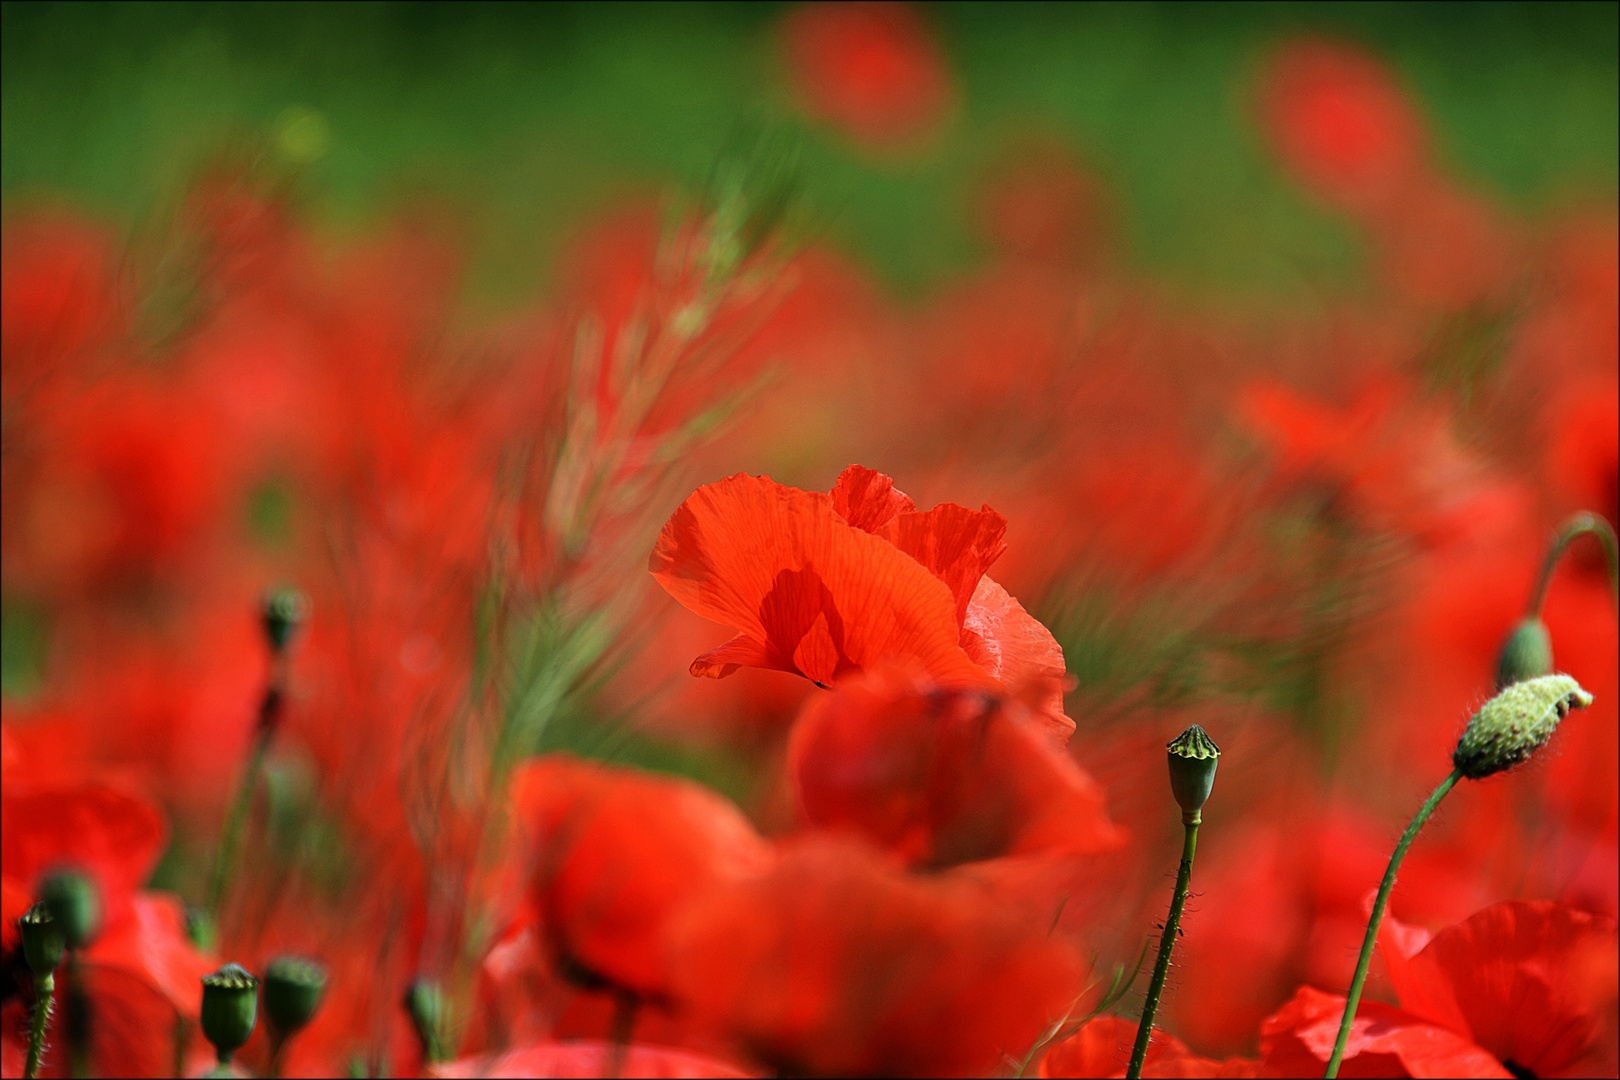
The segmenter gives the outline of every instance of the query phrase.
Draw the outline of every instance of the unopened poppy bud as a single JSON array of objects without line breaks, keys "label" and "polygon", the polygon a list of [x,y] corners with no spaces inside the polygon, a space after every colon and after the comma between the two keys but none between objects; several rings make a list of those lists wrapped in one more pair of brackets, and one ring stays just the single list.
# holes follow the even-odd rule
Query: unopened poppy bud
[{"label": "unopened poppy bud", "polygon": [[300,1030],[310,1022],[320,1005],[327,979],[324,968],[310,960],[293,956],[282,956],[272,961],[264,974],[264,1003],[268,1021],[281,1034],[290,1035]]},{"label": "unopened poppy bud", "polygon": [[240,965],[229,963],[202,979],[203,993],[201,1012],[201,1024],[204,1034],[215,1047],[222,1062],[228,1062],[233,1053],[249,1039],[255,1026],[257,1009],[257,991],[261,981]]},{"label": "unopened poppy bud", "polygon": [[1463,777],[1478,779],[1503,771],[1527,759],[1549,739],[1561,720],[1574,708],[1590,706],[1593,698],[1568,675],[1556,674],[1534,678],[1508,686],[1484,705],[1470,720],[1453,753],[1453,765]]},{"label": "unopened poppy bud", "polygon": [[292,587],[282,587],[271,592],[265,599],[262,612],[266,635],[273,649],[278,652],[282,650],[307,617],[309,604],[305,595]]},{"label": "unopened poppy bud", "polygon": [[1537,617],[1529,617],[1520,622],[1505,641],[1499,656],[1497,670],[1497,689],[1501,690],[1516,683],[1552,673],[1553,663],[1551,641],[1545,624]]},{"label": "unopened poppy bud", "polygon": [[404,1004],[423,1048],[424,1056],[430,1061],[442,1061],[442,1026],[444,1018],[444,1002],[441,989],[436,982],[425,978],[418,978],[412,982],[406,992]]},{"label": "unopened poppy bud", "polygon": [[101,906],[99,892],[94,882],[82,873],[74,870],[62,870],[48,876],[41,884],[40,899],[49,911],[67,948],[78,949],[85,947],[96,935],[100,928]]},{"label": "unopened poppy bud", "polygon": [[1194,724],[1167,745],[1170,778],[1173,795],[1185,814],[1191,814],[1199,812],[1211,793],[1220,754],[1219,750],[1201,726]]},{"label": "unopened poppy bud", "polygon": [[61,961],[65,947],[60,931],[48,907],[43,902],[35,904],[17,920],[25,960],[37,980],[49,979]]}]

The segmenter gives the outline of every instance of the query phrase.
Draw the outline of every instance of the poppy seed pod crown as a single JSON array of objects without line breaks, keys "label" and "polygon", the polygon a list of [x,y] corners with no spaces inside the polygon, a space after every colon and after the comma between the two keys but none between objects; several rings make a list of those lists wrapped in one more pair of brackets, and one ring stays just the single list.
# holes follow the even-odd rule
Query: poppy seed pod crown
[{"label": "poppy seed pod crown", "polygon": [[61,962],[65,946],[59,929],[47,906],[42,902],[35,904],[17,920],[25,960],[36,979],[50,977]]},{"label": "poppy seed pod crown", "polygon": [[1496,687],[1500,690],[1519,682],[1550,674],[1553,668],[1553,658],[1550,638],[1546,626],[1539,617],[1530,617],[1521,621],[1505,641],[1498,659]]},{"label": "poppy seed pod crown", "polygon": [[1469,722],[1453,754],[1453,765],[1463,777],[1478,779],[1503,771],[1527,759],[1549,739],[1561,720],[1573,709],[1589,706],[1593,699],[1571,676],[1556,674],[1534,678],[1506,687],[1482,707]]},{"label": "poppy seed pod crown", "polygon": [[201,1024],[204,1034],[215,1047],[222,1061],[227,1061],[232,1053],[248,1040],[256,1024],[257,994],[260,980],[238,964],[229,963],[202,979],[203,993],[201,1012]]},{"label": "poppy seed pod crown", "polygon": [[1220,754],[1219,750],[1201,726],[1194,724],[1167,745],[1170,778],[1173,795],[1185,814],[1194,814],[1199,812],[1211,793]]}]

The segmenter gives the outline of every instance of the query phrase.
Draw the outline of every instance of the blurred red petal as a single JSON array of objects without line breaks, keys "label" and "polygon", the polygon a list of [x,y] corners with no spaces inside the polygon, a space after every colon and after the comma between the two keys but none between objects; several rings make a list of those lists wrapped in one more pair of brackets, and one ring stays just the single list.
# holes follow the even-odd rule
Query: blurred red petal
[{"label": "blurred red petal", "polygon": [[[1490,1054],[1459,1035],[1387,1005],[1362,1000],[1347,1043],[1339,1075],[1345,1077],[1472,1077],[1507,1078],[1513,1075]],[[1316,1076],[1324,1070],[1335,1042],[1346,999],[1303,986],[1286,1006],[1263,1022],[1260,1029],[1262,1076]]]},{"label": "blurred red petal", "polygon": [[[1125,1075],[1139,1025],[1123,1018],[1104,1016],[1090,1021],[1074,1035],[1050,1047],[1042,1059],[1039,1076],[1051,1078],[1120,1077]],[[1221,1061],[1194,1055],[1181,1041],[1161,1030],[1155,1030],[1144,1060],[1141,1076],[1171,1078],[1215,1077],[1222,1078],[1250,1078],[1260,1076],[1260,1061],[1238,1057]]]},{"label": "blurred red petal", "polygon": [[449,1078],[508,1077],[593,1078],[613,1076],[660,1078],[746,1077],[756,1075],[724,1061],[680,1049],[632,1043],[616,1052],[612,1044],[599,1041],[559,1041],[542,1043],[507,1052],[467,1058],[430,1067],[429,1076]]}]

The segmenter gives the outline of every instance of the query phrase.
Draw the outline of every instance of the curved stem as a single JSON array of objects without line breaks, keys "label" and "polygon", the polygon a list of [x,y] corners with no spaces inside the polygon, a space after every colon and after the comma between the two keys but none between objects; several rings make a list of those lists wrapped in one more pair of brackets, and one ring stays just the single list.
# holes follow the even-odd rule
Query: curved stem
[{"label": "curved stem", "polygon": [[25,1080],[32,1080],[37,1074],[44,1047],[46,1031],[54,994],[54,976],[48,973],[35,978],[35,1002],[24,1074]]},{"label": "curved stem", "polygon": [[1590,534],[1598,540],[1604,552],[1613,596],[1620,602],[1620,547],[1614,531],[1602,517],[1587,511],[1582,511],[1571,516],[1560,528],[1544,560],[1528,609],[1528,617],[1539,618],[1553,573],[1560,559],[1571,543],[1581,535]]},{"label": "curved stem", "polygon": [[1345,1008],[1333,1050],[1324,1077],[1333,1078],[1337,1076],[1368,972],[1380,924],[1396,879],[1398,869],[1416,836],[1443,799],[1461,778],[1462,774],[1455,770],[1438,785],[1421,807],[1395,847],[1378,890],[1347,996]]},{"label": "curved stem", "polygon": [[1144,1009],[1126,1075],[1129,1080],[1137,1080],[1141,1075],[1156,1013],[1166,978],[1183,908],[1188,894],[1201,811],[1183,812],[1184,844],[1173,896],[1148,990]]}]

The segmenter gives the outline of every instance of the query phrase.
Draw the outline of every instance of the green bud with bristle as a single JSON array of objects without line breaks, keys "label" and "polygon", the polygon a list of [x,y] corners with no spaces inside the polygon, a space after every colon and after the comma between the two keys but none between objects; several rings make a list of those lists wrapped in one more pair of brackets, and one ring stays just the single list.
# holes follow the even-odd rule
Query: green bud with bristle
[{"label": "green bud with bristle", "polygon": [[326,987],[327,977],[325,969],[312,961],[297,956],[282,956],[272,961],[264,974],[264,1005],[268,1021],[282,1035],[294,1034],[308,1024],[317,1012]]},{"label": "green bud with bristle", "polygon": [[1453,754],[1453,765],[1463,777],[1478,779],[1506,770],[1527,759],[1548,740],[1563,718],[1573,709],[1590,706],[1593,698],[1568,675],[1556,674],[1529,679],[1506,687],[1482,707],[1469,722]]},{"label": "green bud with bristle", "polygon": [[257,1012],[257,992],[261,981],[240,965],[228,963],[216,971],[202,978],[203,992],[201,1012],[201,1024],[204,1034],[215,1047],[221,1062],[228,1062],[235,1051],[247,1041],[255,1028]]},{"label": "green bud with bristle", "polygon": [[70,949],[81,949],[92,941],[100,929],[101,903],[98,889],[94,882],[84,874],[75,870],[62,870],[48,876],[41,884],[40,899],[51,913],[66,947]]},{"label": "green bud with bristle", "polygon": [[35,904],[17,920],[25,960],[37,980],[51,978],[62,959],[65,949],[65,944],[55,920],[46,904],[42,902]]},{"label": "green bud with bristle", "polygon": [[430,1063],[448,1059],[444,1050],[443,1036],[445,1013],[445,1003],[441,989],[436,982],[425,978],[418,978],[410,984],[405,995],[404,1004],[422,1046],[424,1056]]},{"label": "green bud with bristle", "polygon": [[1501,690],[1516,683],[1550,674],[1554,670],[1551,640],[1545,624],[1535,616],[1521,621],[1505,641],[1499,655],[1497,669],[1497,689]]},{"label": "green bud with bristle", "polygon": [[308,615],[309,601],[304,594],[291,587],[282,587],[271,592],[264,600],[262,615],[266,635],[273,649],[278,652],[283,649]]},{"label": "green bud with bristle", "polygon": [[1220,755],[1220,751],[1201,726],[1194,724],[1167,745],[1170,778],[1173,795],[1185,814],[1194,814],[1199,812],[1211,793]]}]

